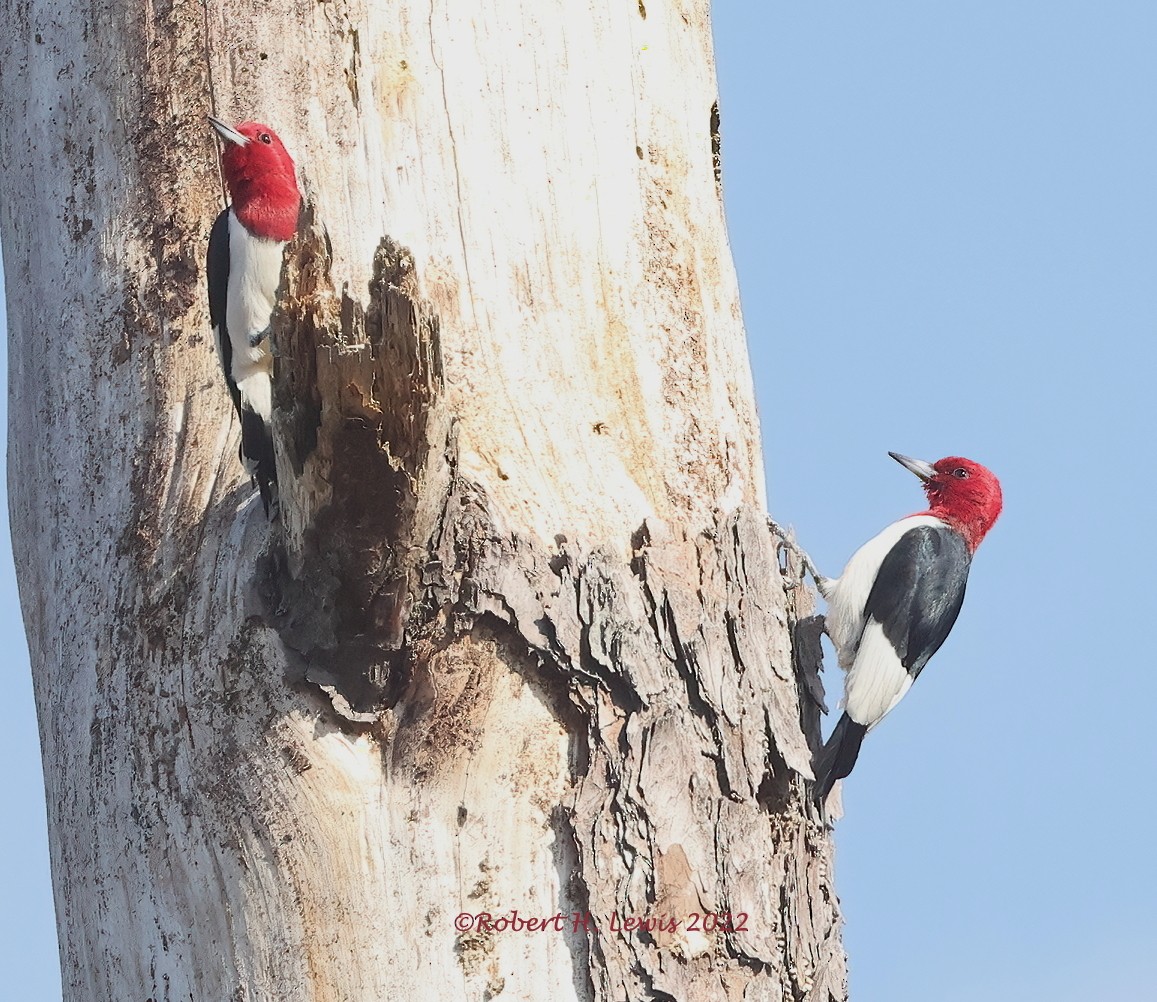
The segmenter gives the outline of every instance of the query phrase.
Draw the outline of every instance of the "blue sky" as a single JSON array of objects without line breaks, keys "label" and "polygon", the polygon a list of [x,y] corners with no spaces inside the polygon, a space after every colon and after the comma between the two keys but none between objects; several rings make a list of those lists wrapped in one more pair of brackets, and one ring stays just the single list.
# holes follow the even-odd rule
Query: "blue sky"
[{"label": "blue sky", "polygon": [[[907,698],[870,737],[845,791],[846,817],[838,824],[836,884],[843,903],[854,1002],[1085,1002],[1090,998],[1146,998],[1157,981],[1152,725],[1147,715],[1157,696],[1147,637],[1157,602],[1134,591],[1155,560],[1153,499],[1157,486],[1150,405],[1157,366],[1157,4],[1138,2],[845,3],[717,0],[714,14],[721,93],[725,191],[761,410],[772,512],[794,528],[826,574],[836,574],[855,547],[892,519],[922,507],[919,484],[885,455],[889,449],[932,460],[955,452],[983,462],[1004,482],[1006,512],[977,556],[961,621]],[[0,829],[0,966],[25,1000],[60,998],[34,711],[9,555],[0,568],[0,630],[10,655],[0,718],[0,798],[6,813]]]},{"label": "blue sky", "polygon": [[869,738],[845,790],[846,816],[838,826],[836,883],[845,911],[852,997],[857,1002],[954,1002],[1153,997],[1157,980],[1152,727],[1145,714],[1157,697],[1147,635],[1157,604],[1134,589],[1155,561],[1153,498],[1157,488],[1152,417],[1157,335],[1157,4],[1136,2],[751,3],[718,0],[714,14],[720,80],[725,192],[761,409],[771,511],[795,530],[825,573],[836,574],[856,547],[890,521],[923,506],[919,484],[885,454],[890,449],[930,460],[959,453],[989,465],[1004,484],[1005,513],[976,556],[961,621],[905,700]]}]

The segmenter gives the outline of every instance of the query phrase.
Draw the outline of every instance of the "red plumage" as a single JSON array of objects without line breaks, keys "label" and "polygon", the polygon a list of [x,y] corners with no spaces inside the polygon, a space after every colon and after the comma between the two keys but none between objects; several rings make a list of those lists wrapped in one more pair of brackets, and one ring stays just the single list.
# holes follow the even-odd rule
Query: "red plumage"
[{"label": "red plumage", "polygon": [[931,465],[931,471],[920,471],[909,466],[924,482],[924,487],[930,506],[924,514],[930,514],[941,519],[959,532],[965,538],[970,552],[974,552],[1000,515],[1002,508],[1002,493],[999,481],[988,469],[978,463],[962,457],[946,457]]},{"label": "red plumage", "polygon": [[243,122],[233,130],[247,141],[243,144],[227,141],[222,152],[222,167],[234,211],[239,221],[254,235],[266,240],[287,241],[294,237],[302,198],[297,185],[294,163],[277,134],[267,126],[254,122]]}]

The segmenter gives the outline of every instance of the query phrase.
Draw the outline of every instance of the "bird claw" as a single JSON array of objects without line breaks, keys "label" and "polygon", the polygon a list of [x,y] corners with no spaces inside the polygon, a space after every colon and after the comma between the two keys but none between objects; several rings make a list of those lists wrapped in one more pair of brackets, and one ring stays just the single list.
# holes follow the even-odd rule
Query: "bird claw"
[{"label": "bird claw", "polygon": [[789,577],[787,573],[790,568],[782,561],[780,567],[785,589],[793,589],[802,585],[805,576],[810,575],[816,583],[820,593],[824,593],[823,583],[826,579],[819,575],[810,557],[796,542],[792,534],[767,515],[767,524],[770,530],[779,540],[779,551],[793,554],[800,563],[800,575],[796,578]]},{"label": "bird claw", "polygon": [[264,342],[269,335],[271,327],[267,327],[259,331],[251,332],[248,337],[249,346],[252,348],[257,348]]}]

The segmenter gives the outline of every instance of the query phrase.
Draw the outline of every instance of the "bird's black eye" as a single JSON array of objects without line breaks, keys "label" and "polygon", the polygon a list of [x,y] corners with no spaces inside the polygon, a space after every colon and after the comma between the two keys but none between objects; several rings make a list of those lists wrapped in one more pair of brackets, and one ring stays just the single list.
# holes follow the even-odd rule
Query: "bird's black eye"
[{"label": "bird's black eye", "polygon": [[966,479],[970,476],[968,470],[964,468],[956,468],[952,473],[953,476],[958,479]]},{"label": "bird's black eye", "polygon": [[260,133],[258,139],[263,143],[268,145],[271,144],[271,136],[267,133]]}]

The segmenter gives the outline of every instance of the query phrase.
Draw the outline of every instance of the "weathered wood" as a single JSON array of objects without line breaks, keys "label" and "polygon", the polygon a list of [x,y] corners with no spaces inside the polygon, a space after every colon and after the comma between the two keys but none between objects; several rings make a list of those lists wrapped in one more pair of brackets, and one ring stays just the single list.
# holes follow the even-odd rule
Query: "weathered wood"
[{"label": "weathered wood", "polygon": [[[66,1000],[376,998],[843,999],[846,995],[828,835],[802,800],[816,715],[792,668],[791,625],[811,613],[806,594],[784,591],[765,524],[757,420],[718,187],[718,116],[706,4],[534,4],[505,0],[469,10],[372,1],[65,8],[56,0],[18,0],[1,14],[0,147],[12,373],[10,476],[14,540],[40,713]],[[236,434],[207,335],[200,257],[220,196],[206,112],[273,123],[299,162],[308,210],[287,258],[274,394],[283,519],[267,525],[236,462]],[[552,920],[535,931],[454,922],[461,912],[514,918]],[[704,912],[730,915],[736,929],[688,926]]]}]

